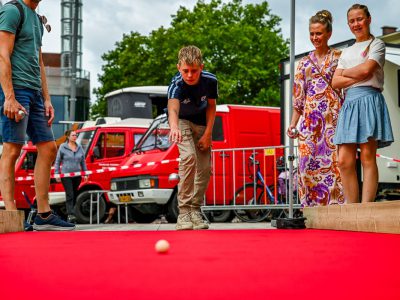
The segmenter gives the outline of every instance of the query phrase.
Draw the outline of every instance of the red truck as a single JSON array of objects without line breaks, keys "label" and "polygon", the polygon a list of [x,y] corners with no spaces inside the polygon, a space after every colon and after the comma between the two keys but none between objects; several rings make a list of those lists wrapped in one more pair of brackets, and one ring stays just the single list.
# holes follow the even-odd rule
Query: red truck
[{"label": "red truck", "polygon": [[[129,118],[115,123],[92,126],[77,130],[78,136],[77,142],[81,144],[86,154],[86,161],[88,170],[95,171],[107,167],[117,166],[130,155],[135,145],[141,138],[153,120],[151,119]],[[23,147],[15,168],[15,176],[17,180],[15,187],[15,199],[17,208],[26,209],[30,207],[22,195],[23,190],[31,200],[35,200],[35,195],[33,177],[33,171],[37,155],[36,147],[29,143]],[[93,190],[109,190],[110,186],[110,172],[98,173],[94,172],[89,178],[87,182],[82,182],[79,188],[79,194],[77,198],[76,211],[76,215],[78,223],[88,223],[90,216],[90,194],[86,191]],[[50,191],[49,195],[50,205],[61,214],[64,214],[65,205],[65,193],[61,183],[57,183],[55,179],[51,179]],[[108,202],[106,198],[101,199],[99,214],[100,219],[104,217]]]},{"label": "red truck", "polygon": [[[178,150],[176,144],[170,144],[168,140],[169,128],[166,114],[156,118],[146,133],[136,146],[131,156],[120,164],[120,168],[111,174],[111,183],[108,195],[110,201],[118,205],[123,204],[129,204],[130,212],[134,220],[138,222],[150,222],[156,219],[159,214],[165,214],[168,221],[175,222],[178,214],[177,203],[177,181],[170,180],[170,176],[178,173]],[[213,130],[212,145],[213,149],[226,149],[265,146],[280,146],[280,109],[271,107],[231,105],[218,105],[215,123]],[[213,156],[213,178],[210,182],[206,195],[207,203],[225,204],[233,198],[233,186],[227,186],[222,194],[222,188],[213,188],[221,186],[223,176],[228,184],[232,184],[233,178],[226,180],[226,174],[233,174],[230,170],[233,157],[226,153],[221,152]],[[240,165],[247,160],[250,153],[246,153],[244,157],[235,157],[235,162]],[[237,172],[235,176],[236,183],[243,181],[243,172]],[[265,168],[272,174],[273,164],[269,163]],[[267,184],[271,184],[274,176],[267,176]]]}]

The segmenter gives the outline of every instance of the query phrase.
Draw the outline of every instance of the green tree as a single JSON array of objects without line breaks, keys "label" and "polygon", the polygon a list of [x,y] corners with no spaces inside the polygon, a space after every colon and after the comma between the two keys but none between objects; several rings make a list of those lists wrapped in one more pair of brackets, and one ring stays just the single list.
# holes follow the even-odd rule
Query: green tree
[{"label": "green tree", "polygon": [[279,25],[281,20],[278,16],[271,14],[268,3],[252,4],[243,5],[241,0],[233,0],[228,3],[224,3],[220,0],[213,0],[207,4],[203,1],[199,0],[192,11],[182,6],[172,18],[171,25],[168,29],[163,27],[153,31],[147,36],[143,36],[136,32],[124,35],[122,40],[116,44],[116,48],[101,57],[106,62],[102,69],[103,73],[99,77],[102,86],[94,91],[98,98],[92,109],[92,116],[107,114],[104,94],[124,87],[146,85],[168,85],[172,77],[176,72],[177,52],[182,46],[193,44],[199,47],[203,53],[205,64],[205,69],[217,75],[219,82],[219,103],[266,105],[279,106],[279,66],[280,60],[288,55],[287,41],[283,39]]}]

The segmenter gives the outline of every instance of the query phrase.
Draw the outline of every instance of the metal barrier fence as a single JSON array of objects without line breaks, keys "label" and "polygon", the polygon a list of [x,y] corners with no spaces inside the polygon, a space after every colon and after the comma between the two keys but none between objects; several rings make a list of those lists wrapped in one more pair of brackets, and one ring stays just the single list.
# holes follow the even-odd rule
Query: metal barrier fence
[{"label": "metal barrier fence", "polygon": [[[293,160],[294,166],[297,166],[297,148],[295,148],[293,157],[288,157],[288,146],[274,146],[272,147],[238,148],[212,150],[212,174],[203,206],[201,207],[202,211],[206,213],[210,212],[226,216],[233,213],[242,220],[247,221],[260,221],[265,219],[269,219],[285,214],[289,208],[288,196],[289,184],[289,172],[288,163],[290,159]],[[294,168],[293,175],[293,208],[297,209],[301,207],[298,200],[297,191],[298,184],[297,179],[297,168]],[[223,217],[220,221],[224,221]]]}]

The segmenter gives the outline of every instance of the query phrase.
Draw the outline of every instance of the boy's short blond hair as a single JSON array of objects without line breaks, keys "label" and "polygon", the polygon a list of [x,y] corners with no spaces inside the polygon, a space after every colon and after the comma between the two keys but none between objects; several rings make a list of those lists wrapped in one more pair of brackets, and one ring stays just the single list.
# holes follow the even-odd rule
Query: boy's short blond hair
[{"label": "boy's short blond hair", "polygon": [[178,65],[180,65],[184,63],[191,66],[193,65],[197,65],[198,66],[202,65],[202,55],[201,51],[198,47],[191,45],[181,48],[178,54]]}]

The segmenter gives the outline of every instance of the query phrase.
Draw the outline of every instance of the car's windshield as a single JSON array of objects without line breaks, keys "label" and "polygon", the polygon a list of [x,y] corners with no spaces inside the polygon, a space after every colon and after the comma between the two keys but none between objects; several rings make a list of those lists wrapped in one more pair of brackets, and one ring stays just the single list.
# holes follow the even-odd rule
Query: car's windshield
[{"label": "car's windshield", "polygon": [[155,119],[152,123],[149,128],[144,135],[139,141],[133,150],[133,152],[142,151],[146,151],[151,150],[156,148],[161,149],[168,149],[171,145],[168,139],[169,133],[169,129],[167,116],[164,114]]},{"label": "car's windshield", "polygon": [[83,131],[79,132],[76,142],[81,145],[86,155],[90,145],[90,143],[92,140],[95,133],[95,130],[86,130],[88,131]]}]

